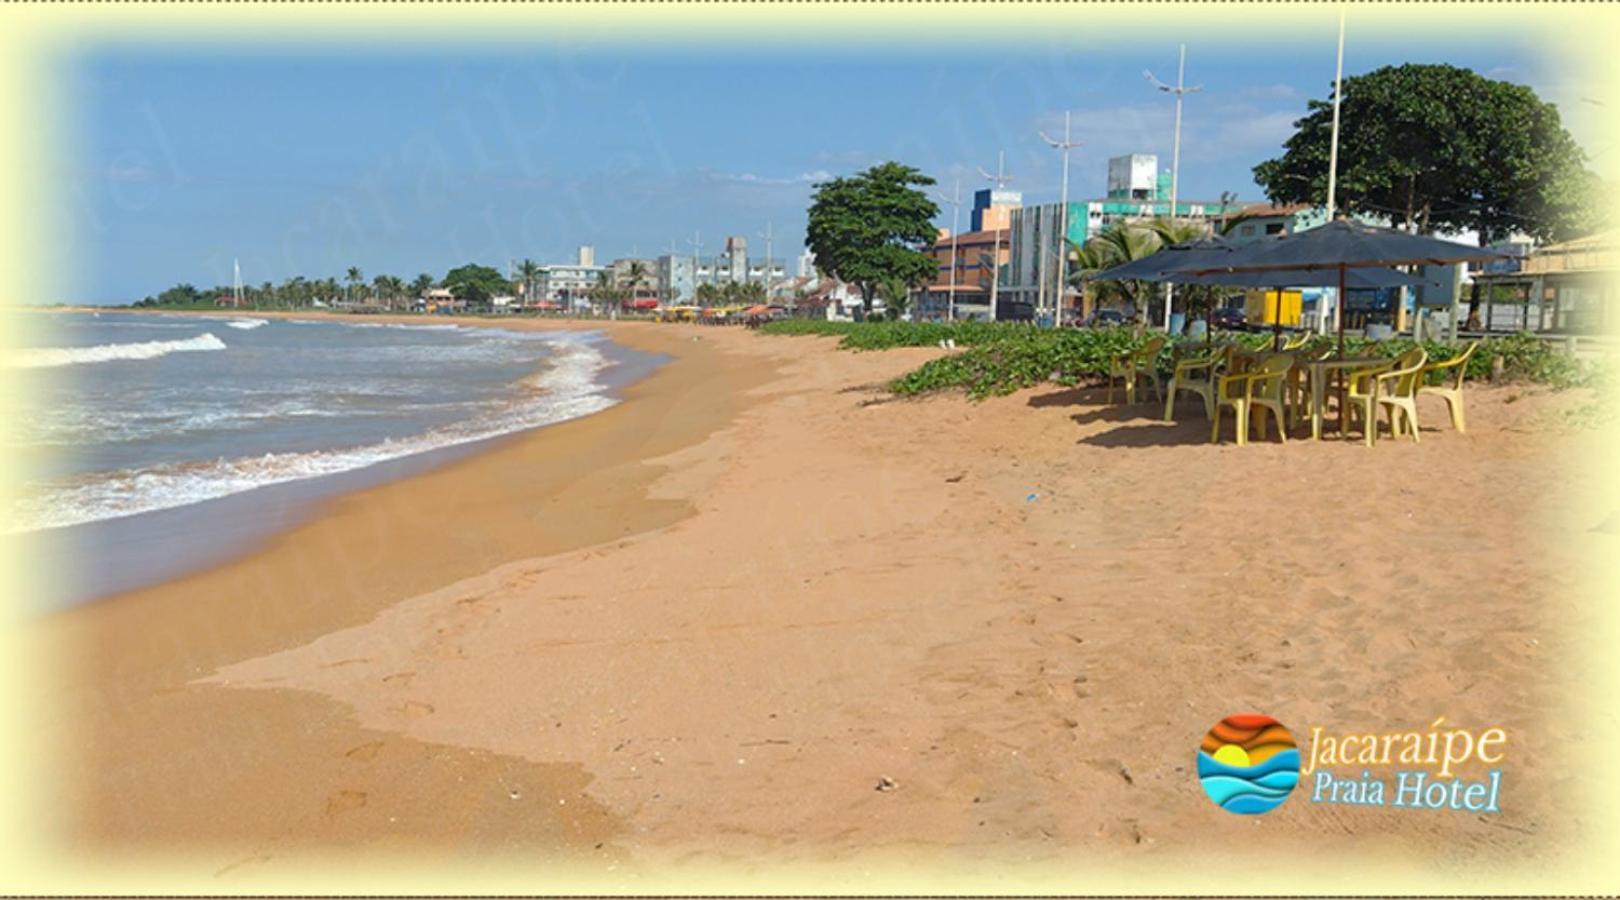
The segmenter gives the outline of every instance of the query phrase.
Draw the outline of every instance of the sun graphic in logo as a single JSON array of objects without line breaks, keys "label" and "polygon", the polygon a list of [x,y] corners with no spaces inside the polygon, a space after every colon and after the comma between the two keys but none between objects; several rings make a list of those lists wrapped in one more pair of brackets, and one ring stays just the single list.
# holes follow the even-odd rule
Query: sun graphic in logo
[{"label": "sun graphic in logo", "polygon": [[1297,744],[1288,729],[1271,717],[1260,714],[1231,714],[1211,728],[1203,738],[1197,756],[1197,771],[1202,787],[1211,800],[1223,809],[1236,814],[1260,814],[1275,808],[1287,798],[1298,782],[1300,761]]}]

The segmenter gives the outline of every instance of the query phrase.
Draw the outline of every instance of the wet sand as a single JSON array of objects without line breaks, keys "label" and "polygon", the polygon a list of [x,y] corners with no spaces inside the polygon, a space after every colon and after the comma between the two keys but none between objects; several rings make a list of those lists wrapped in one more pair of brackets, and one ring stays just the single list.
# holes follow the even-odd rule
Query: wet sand
[{"label": "wet sand", "polygon": [[[785,866],[823,866],[852,878],[880,863],[979,873],[983,889],[1010,870],[1082,873],[1077,864],[1151,876],[1193,860],[1238,871],[1258,857],[1308,859],[1350,879],[1368,866],[1482,887],[1509,870],[1557,870],[1561,848],[1582,846],[1581,778],[1555,761],[1592,740],[1578,718],[1562,714],[1594,635],[1582,576],[1614,552],[1613,535],[1574,515],[1600,493],[1581,435],[1554,428],[1577,395],[1483,386],[1470,393],[1470,434],[1451,433],[1439,404],[1423,400],[1423,442],[1207,444],[1207,425],[1188,402],[1179,425],[1158,422],[1161,406],[1103,406],[1100,391],[1044,387],[975,405],[957,396],[897,401],[880,385],[939,351],[838,352],[827,339],[765,337],[740,330],[617,323],[613,339],[673,358],[610,411],[535,432],[443,469],[345,497],[258,553],[213,571],[54,617],[42,627],[69,671],[54,732],[81,777],[61,787],[75,842],[101,857],[183,851],[191,872],[241,890],[333,853],[360,870],[401,858],[447,871],[491,858],[537,871],[560,864],[609,884],[714,866],[770,881]],[[1231,817],[1204,799],[1191,767],[1199,737],[1223,715],[1262,710],[1296,729],[1421,730],[1436,718],[1511,734],[1499,815],[1328,806],[1299,795],[1266,817]]]}]

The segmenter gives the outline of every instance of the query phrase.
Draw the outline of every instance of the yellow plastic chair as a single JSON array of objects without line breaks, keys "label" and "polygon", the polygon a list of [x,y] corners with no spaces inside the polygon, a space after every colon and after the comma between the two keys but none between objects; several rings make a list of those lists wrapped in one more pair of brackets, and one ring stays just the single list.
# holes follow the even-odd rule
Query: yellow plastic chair
[{"label": "yellow plastic chair", "polygon": [[1360,414],[1366,447],[1375,445],[1377,429],[1375,408],[1385,409],[1392,438],[1402,434],[1402,425],[1409,428],[1415,442],[1420,442],[1415,403],[1420,376],[1426,357],[1425,350],[1417,346],[1388,364],[1356,370],[1350,374],[1346,414],[1348,420]]},{"label": "yellow plastic chair", "polygon": [[1183,391],[1194,393],[1202,399],[1207,419],[1214,415],[1216,381],[1221,370],[1227,367],[1231,350],[1230,346],[1217,346],[1202,355],[1177,361],[1166,391],[1164,421],[1173,421],[1173,408],[1178,392]]},{"label": "yellow plastic chair", "polygon": [[1222,406],[1232,406],[1236,419],[1235,442],[1240,446],[1246,445],[1252,411],[1260,411],[1260,437],[1264,438],[1265,422],[1263,414],[1269,412],[1275,422],[1279,440],[1286,444],[1285,411],[1285,392],[1288,374],[1294,365],[1294,357],[1288,354],[1274,354],[1262,360],[1253,371],[1225,375],[1218,378],[1211,432],[1211,443],[1218,443]]},{"label": "yellow plastic chair", "polygon": [[1159,335],[1148,339],[1140,348],[1116,355],[1110,361],[1107,403],[1113,403],[1115,378],[1123,378],[1126,404],[1134,404],[1136,384],[1139,377],[1147,377],[1153,386],[1156,398],[1162,399],[1164,394],[1162,380],[1158,372],[1156,360],[1167,340],[1165,336]]},{"label": "yellow plastic chair", "polygon": [[[1466,433],[1463,396],[1463,384],[1466,374],[1467,362],[1479,347],[1479,341],[1472,341],[1461,354],[1440,362],[1429,362],[1424,365],[1418,379],[1418,393],[1438,395],[1446,400],[1454,429],[1459,433]],[[1440,385],[1426,384],[1429,373],[1448,369],[1454,370],[1454,374],[1448,375]]]},{"label": "yellow plastic chair", "polygon": [[1302,348],[1309,342],[1311,335],[1307,332],[1303,332],[1290,338],[1284,342],[1281,352],[1293,352]]}]

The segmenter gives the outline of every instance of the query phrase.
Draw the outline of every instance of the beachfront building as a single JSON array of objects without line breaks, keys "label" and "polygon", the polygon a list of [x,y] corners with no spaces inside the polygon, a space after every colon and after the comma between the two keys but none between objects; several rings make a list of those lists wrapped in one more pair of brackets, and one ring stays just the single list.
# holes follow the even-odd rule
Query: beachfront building
[{"label": "beachfront building", "polygon": [[[1061,204],[1053,203],[1012,210],[1008,222],[1010,253],[1000,291],[1015,310],[1051,310],[1059,289],[1060,254],[1115,225],[1171,217],[1170,172],[1159,170],[1156,155],[1132,154],[1108,160],[1106,197],[1069,202],[1065,218]],[[1208,227],[1230,207],[1231,202],[1176,199],[1174,218]],[[1089,312],[1080,302],[1079,293],[1070,288],[1064,293],[1066,316],[1082,316]]]},{"label": "beachfront building", "polygon": [[625,305],[638,306],[656,305],[663,295],[660,290],[659,265],[657,260],[631,257],[615,259],[608,268],[612,282],[615,288],[626,291],[630,290],[630,275],[632,268],[639,262],[643,277],[635,287],[633,296],[625,295],[624,300]]},{"label": "beachfront building", "polygon": [[420,297],[416,301],[414,305],[417,311],[432,313],[440,310],[451,311],[459,311],[465,308],[465,301],[457,299],[449,289],[441,287],[435,287],[428,290]]},{"label": "beachfront building", "polygon": [[[1010,254],[1008,227],[1013,212],[1022,206],[1021,192],[999,188],[976,191],[969,220],[971,230],[955,235],[955,314],[957,318],[988,318],[992,293],[997,295],[998,306],[1005,306],[998,290],[992,291],[992,283],[1002,273]],[[944,319],[951,309],[953,244],[951,230],[941,227],[934,243],[923,250],[936,264],[936,275],[912,295],[912,316],[918,319]]]},{"label": "beachfront building", "polygon": [[756,284],[772,287],[788,278],[785,262],[778,258],[749,257],[746,240],[738,235],[727,238],[722,254],[712,256],[671,254],[659,257],[656,262],[659,297],[668,304],[694,304],[698,287],[706,284],[721,287],[731,284]]},{"label": "beachfront building", "polygon": [[946,318],[951,306],[953,253],[955,262],[954,301],[956,318],[988,318],[993,280],[1009,260],[1010,248],[1007,228],[997,230],[978,230],[957,234],[954,243],[949,229],[941,229],[937,240],[924,251],[936,264],[936,274],[929,283],[918,290],[913,299],[913,316],[920,319]]},{"label": "beachfront building", "polygon": [[1527,251],[1519,260],[1503,260],[1472,275],[1483,295],[1476,322],[1469,325],[1485,331],[1527,331],[1573,334],[1606,334],[1620,318],[1614,310],[1614,283],[1620,271],[1620,231],[1613,231]]},{"label": "beachfront building", "polygon": [[528,300],[529,305],[556,304],[566,309],[588,307],[591,295],[598,285],[602,274],[609,271],[607,267],[594,265],[594,248],[582,245],[578,250],[576,263],[570,264],[554,264],[542,266],[536,284],[535,297]]}]

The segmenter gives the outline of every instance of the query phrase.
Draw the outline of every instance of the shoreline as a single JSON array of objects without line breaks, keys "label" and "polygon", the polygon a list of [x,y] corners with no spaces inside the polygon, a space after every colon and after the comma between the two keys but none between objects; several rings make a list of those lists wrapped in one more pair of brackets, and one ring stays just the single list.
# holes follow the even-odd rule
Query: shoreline
[{"label": "shoreline", "polygon": [[[573,550],[663,528],[692,514],[690,504],[644,496],[662,469],[650,461],[701,441],[736,415],[743,390],[769,378],[769,361],[718,352],[683,328],[647,323],[612,323],[610,338],[641,352],[662,353],[670,359],[647,377],[624,387],[622,401],[599,413],[496,439],[487,449],[403,479],[331,497],[308,518],[239,558],[176,579],[49,615],[36,626],[57,659],[74,661],[62,680],[64,708],[73,710],[57,748],[91,776],[54,800],[80,816],[74,839],[129,850],[147,840],[207,846],[232,841],[230,831],[186,805],[188,795],[232,796],[234,773],[217,761],[176,765],[175,754],[200,753],[208,760],[250,759],[268,752],[346,761],[354,748],[380,748],[380,735],[358,727],[328,701],[292,691],[269,697],[191,685],[192,680],[227,663],[283,649],[370,619],[400,601],[535,555]],[[579,781],[573,767],[549,767],[487,754],[456,762],[461,780],[494,783],[521,769],[528,781],[561,786]],[[276,827],[276,800],[288,787],[270,780],[239,801],[268,815],[249,829],[301,833],[316,847],[332,839],[332,832],[290,810]],[[581,803],[541,821],[515,815],[500,827],[503,834],[597,833],[609,824]],[[408,740],[384,741],[390,753],[363,750],[373,771],[391,765],[400,776],[445,763],[440,747]],[[448,838],[472,823],[446,819],[430,805],[412,817],[412,833]],[[313,810],[318,819],[360,799],[334,788],[334,808]],[[223,725],[258,722],[245,734]],[[567,330],[603,330],[607,322]]]},{"label": "shoreline", "polygon": [[[629,891],[700,869],[768,877],[791,867],[820,867],[857,891],[854,868],[965,873],[939,889],[989,888],[1012,860],[1072,889],[1076,868],[1128,877],[1170,860],[1218,861],[1335,848],[1322,873],[1342,878],[1373,862],[1464,889],[1516,871],[1550,871],[1587,837],[1576,784],[1553,762],[1592,749],[1581,720],[1556,715],[1592,633],[1568,627],[1580,573],[1612,552],[1612,537],[1563,514],[1593,492],[1594,470],[1574,464],[1580,442],[1532,428],[1579,398],[1480,386],[1469,394],[1470,433],[1458,436],[1425,397],[1423,441],[1211,444],[1201,416],[1164,424],[1156,406],[1104,404],[1102,390],[1044,386],[974,404],[955,396],[895,399],[881,385],[939,352],[915,348],[855,355],[822,340],[673,325],[619,323],[626,340],[663,341],[673,359],[618,406],[437,471],[354,495],[260,554],[223,570],[52,620],[52,657],[79,663],[51,699],[50,748],[82,782],[47,786],[60,833],[101,854],[184,852],[202,884],[263,888],[332,853],[360,872],[488,860],[502,871]],[[1510,739],[1498,815],[1415,815],[1313,803],[1304,792],[1242,828],[1208,802],[1190,771],[1193,751],[1212,722],[1242,709],[1273,714],[1296,734],[1422,728],[1442,715],[1460,727],[1502,726]]]},{"label": "shoreline", "polygon": [[[7,535],[3,539],[32,547],[46,568],[64,571],[70,561],[95,552],[97,566],[76,573],[72,584],[60,584],[51,596],[32,604],[42,613],[98,601],[143,588],[156,586],[238,560],[266,546],[280,534],[320,516],[324,505],[336,498],[426,472],[487,451],[509,439],[560,424],[565,420],[429,449],[327,474],[270,483],[205,500],[68,526]],[[639,350],[613,340],[603,329],[518,327],[504,330],[584,332],[603,335],[609,365],[602,374],[603,395],[622,403],[627,388],[655,371],[668,356]],[[501,325],[472,324],[475,320],[460,317],[454,323],[417,323],[402,317],[356,321],[354,316],[286,314],[235,318],[300,319],[349,325],[394,324],[405,326],[453,324],[496,331]],[[118,313],[201,319],[215,323],[225,317],[204,313],[120,309]],[[552,366],[550,356],[542,359],[522,381],[542,375]],[[182,549],[185,558],[162,558],[166,550],[173,555],[175,540],[192,542]]]}]

